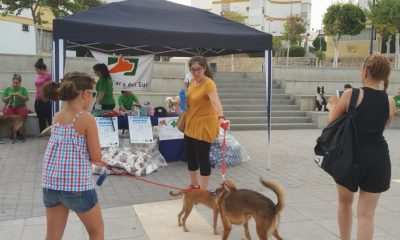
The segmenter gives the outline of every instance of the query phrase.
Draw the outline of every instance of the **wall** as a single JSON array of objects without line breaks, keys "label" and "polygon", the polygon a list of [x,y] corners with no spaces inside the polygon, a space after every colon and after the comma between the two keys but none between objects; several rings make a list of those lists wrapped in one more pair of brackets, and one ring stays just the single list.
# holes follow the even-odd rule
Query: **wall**
[{"label": "wall", "polygon": [[[316,68],[294,67],[289,68],[281,67],[273,67],[273,79],[279,81],[285,89],[286,93],[290,94],[307,95],[315,95],[317,86],[324,86],[326,95],[333,95],[337,89],[342,89],[345,83],[349,83],[355,87],[361,87],[360,74],[360,68],[340,68],[336,69],[328,68]],[[390,83],[389,85],[388,94],[395,95],[400,87],[400,70],[393,70],[389,78]]]},{"label": "wall", "polygon": [[[351,57],[367,57],[369,54],[369,49],[370,41],[362,40],[358,41],[340,41],[339,44],[339,56],[340,58]],[[331,38],[332,37],[328,37],[327,46],[327,51],[326,56],[329,58],[333,58],[334,54],[334,44]]]},{"label": "wall", "polygon": [[22,31],[22,23],[17,23],[4,21],[0,21],[0,32],[4,33],[0,38],[0,53],[26,54],[36,54],[35,38],[35,34],[33,26],[29,26],[29,32]]}]

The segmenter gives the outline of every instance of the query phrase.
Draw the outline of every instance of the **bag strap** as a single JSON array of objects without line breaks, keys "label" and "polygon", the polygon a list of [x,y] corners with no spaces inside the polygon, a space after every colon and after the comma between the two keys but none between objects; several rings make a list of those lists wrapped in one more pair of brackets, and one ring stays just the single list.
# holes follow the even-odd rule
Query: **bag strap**
[{"label": "bag strap", "polygon": [[349,105],[348,112],[349,112],[353,111],[356,107],[359,96],[360,90],[359,88],[353,88],[352,91],[352,93]]}]

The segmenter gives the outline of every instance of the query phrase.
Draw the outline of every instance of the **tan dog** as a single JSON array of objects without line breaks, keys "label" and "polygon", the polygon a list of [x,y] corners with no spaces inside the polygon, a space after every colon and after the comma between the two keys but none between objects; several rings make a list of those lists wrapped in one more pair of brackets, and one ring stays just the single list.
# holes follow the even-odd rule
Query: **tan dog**
[{"label": "tan dog", "polygon": [[279,184],[272,182],[265,181],[260,179],[261,183],[266,187],[274,191],[277,196],[278,202],[276,205],[267,197],[255,191],[244,189],[236,189],[236,187],[232,181],[224,181],[217,190],[217,195],[216,200],[219,208],[224,229],[222,240],[227,240],[233,224],[243,224],[246,237],[247,240],[251,239],[248,227],[248,221],[252,218],[254,218],[256,225],[256,229],[259,239],[263,240],[267,240],[271,233],[277,240],[282,240],[278,233],[278,228],[280,220],[280,215],[285,203],[284,190]]},{"label": "tan dog", "polygon": [[177,193],[170,192],[170,196],[176,196],[183,195],[183,204],[181,212],[178,215],[178,225],[183,227],[184,231],[188,233],[188,229],[186,226],[186,221],[193,208],[194,205],[199,203],[204,205],[212,209],[213,209],[213,230],[214,234],[218,234],[217,231],[217,227],[218,209],[215,197],[211,195],[208,191],[199,190],[195,190],[181,191]]},{"label": "tan dog", "polygon": [[12,134],[12,143],[14,143],[17,137],[17,133],[19,132],[22,136],[23,140],[24,139],[23,135],[23,131],[24,121],[20,116],[16,115],[12,115],[8,116],[0,115],[0,135],[1,133],[3,128],[4,128],[7,126],[11,128]]}]

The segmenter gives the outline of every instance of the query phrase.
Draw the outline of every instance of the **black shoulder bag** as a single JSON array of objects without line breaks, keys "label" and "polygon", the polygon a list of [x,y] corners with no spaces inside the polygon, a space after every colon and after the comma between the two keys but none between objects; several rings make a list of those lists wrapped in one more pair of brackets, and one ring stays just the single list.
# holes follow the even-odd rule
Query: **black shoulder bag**
[{"label": "black shoulder bag", "polygon": [[352,168],[357,167],[356,159],[357,147],[358,144],[357,131],[355,123],[355,117],[357,114],[356,106],[360,90],[357,88],[353,88],[348,111],[323,129],[320,137],[318,137],[316,146],[314,148],[315,155],[314,160],[319,166],[336,180],[342,179],[348,176]]}]

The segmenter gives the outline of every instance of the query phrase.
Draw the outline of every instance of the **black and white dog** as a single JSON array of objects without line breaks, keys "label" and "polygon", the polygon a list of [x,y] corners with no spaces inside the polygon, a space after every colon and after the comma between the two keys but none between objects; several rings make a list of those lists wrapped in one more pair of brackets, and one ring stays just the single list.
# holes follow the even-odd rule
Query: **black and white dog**
[{"label": "black and white dog", "polygon": [[317,90],[316,107],[316,111],[329,111],[329,109],[327,107],[328,102],[327,101],[325,97],[324,86],[319,87],[318,85]]}]

